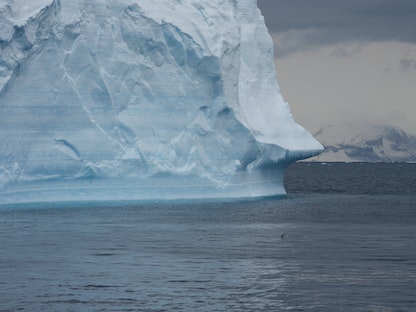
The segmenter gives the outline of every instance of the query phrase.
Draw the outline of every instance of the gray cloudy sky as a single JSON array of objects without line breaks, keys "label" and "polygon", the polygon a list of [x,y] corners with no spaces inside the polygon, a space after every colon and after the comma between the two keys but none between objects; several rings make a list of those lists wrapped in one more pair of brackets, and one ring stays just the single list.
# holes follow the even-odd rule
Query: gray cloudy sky
[{"label": "gray cloudy sky", "polygon": [[416,134],[416,0],[257,0],[275,44],[275,58],[278,82],[285,98],[289,103],[297,121],[314,133],[323,124],[343,123],[386,124],[399,126]]}]

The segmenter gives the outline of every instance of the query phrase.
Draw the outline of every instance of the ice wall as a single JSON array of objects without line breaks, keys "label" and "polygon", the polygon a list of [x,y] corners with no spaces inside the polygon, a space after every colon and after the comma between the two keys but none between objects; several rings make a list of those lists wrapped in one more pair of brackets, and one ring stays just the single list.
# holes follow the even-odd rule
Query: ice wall
[{"label": "ice wall", "polygon": [[283,100],[276,81],[273,62],[273,44],[255,0],[156,0],[150,1],[128,0],[0,0],[0,203],[70,200],[155,199],[260,196],[283,194],[283,172],[288,163],[314,155],[323,148],[311,135],[294,121],[287,103]]}]

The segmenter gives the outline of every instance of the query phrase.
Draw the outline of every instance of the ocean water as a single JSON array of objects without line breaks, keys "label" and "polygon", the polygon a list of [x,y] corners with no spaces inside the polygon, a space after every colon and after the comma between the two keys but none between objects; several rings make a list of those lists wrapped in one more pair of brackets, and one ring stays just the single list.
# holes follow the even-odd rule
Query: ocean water
[{"label": "ocean water", "polygon": [[192,202],[79,204],[43,205],[0,208],[0,311],[416,311],[416,164],[320,164],[298,163],[288,169],[286,181],[288,196],[237,202]]}]

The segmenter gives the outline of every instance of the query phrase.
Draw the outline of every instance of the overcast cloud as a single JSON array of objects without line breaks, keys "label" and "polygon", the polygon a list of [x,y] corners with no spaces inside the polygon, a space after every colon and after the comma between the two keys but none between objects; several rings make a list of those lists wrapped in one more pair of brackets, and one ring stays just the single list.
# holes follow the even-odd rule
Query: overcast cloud
[{"label": "overcast cloud", "polygon": [[285,100],[289,102],[297,122],[313,132],[327,124],[338,124],[356,122],[363,124],[390,125],[397,126],[416,134],[416,0],[257,0],[275,44],[275,59],[277,70],[277,78]]},{"label": "overcast cloud", "polygon": [[416,43],[416,0],[410,0],[279,0],[258,0],[258,4],[266,20],[266,24],[271,32],[279,35],[280,44],[277,48],[277,54],[282,57],[289,53],[319,46],[351,41],[375,42],[380,41],[397,41],[411,43]]}]

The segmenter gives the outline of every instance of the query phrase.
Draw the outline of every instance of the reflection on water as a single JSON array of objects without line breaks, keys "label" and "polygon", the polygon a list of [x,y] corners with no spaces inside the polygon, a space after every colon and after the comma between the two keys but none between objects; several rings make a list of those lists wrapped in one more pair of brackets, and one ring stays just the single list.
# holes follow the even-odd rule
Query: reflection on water
[{"label": "reflection on water", "polygon": [[416,252],[414,246],[416,239],[416,216],[414,212],[415,196],[370,196],[304,195],[284,198],[235,203],[218,203],[143,205],[128,205],[109,207],[6,209],[0,211],[0,311],[281,311],[362,311],[399,310],[410,311],[416,307]]}]

